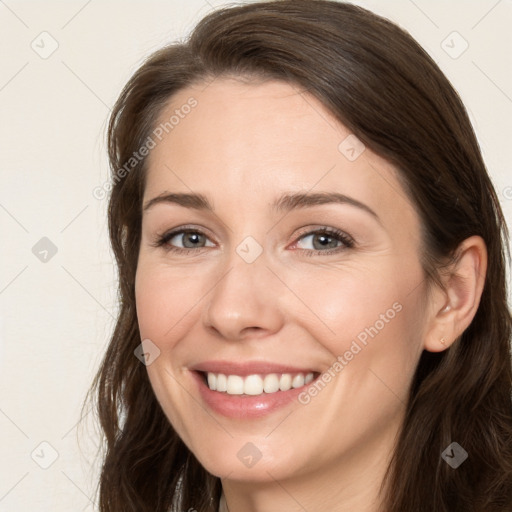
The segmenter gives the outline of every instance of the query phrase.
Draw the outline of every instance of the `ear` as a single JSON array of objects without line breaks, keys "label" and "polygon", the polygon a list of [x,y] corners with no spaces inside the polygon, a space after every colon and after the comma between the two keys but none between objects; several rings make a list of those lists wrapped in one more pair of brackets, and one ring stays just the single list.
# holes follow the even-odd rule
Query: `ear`
[{"label": "ear", "polygon": [[487,267],[487,251],[485,241],[479,236],[472,236],[461,243],[456,252],[456,260],[441,277],[444,290],[436,285],[430,296],[430,311],[424,343],[424,349],[431,352],[440,352],[451,346],[470,324],[474,317],[478,308],[484,286]]}]

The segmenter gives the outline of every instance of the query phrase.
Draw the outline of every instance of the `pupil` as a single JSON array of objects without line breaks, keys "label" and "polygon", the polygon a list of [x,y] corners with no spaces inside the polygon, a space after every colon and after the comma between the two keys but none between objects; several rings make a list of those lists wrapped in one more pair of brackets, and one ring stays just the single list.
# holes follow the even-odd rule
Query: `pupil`
[{"label": "pupil", "polygon": [[335,240],[331,237],[327,235],[323,234],[324,235],[318,235],[318,240],[320,244],[320,247],[326,248],[325,247],[329,246],[329,239],[330,241],[331,239],[333,243],[330,244],[331,247],[334,248],[336,247],[336,240]]},{"label": "pupil", "polygon": [[200,235],[197,233],[189,233],[185,239],[185,243],[184,245],[187,246],[187,244],[186,242],[191,241],[192,243],[193,244],[188,247],[193,247],[194,245],[198,245],[197,243],[199,240]]}]

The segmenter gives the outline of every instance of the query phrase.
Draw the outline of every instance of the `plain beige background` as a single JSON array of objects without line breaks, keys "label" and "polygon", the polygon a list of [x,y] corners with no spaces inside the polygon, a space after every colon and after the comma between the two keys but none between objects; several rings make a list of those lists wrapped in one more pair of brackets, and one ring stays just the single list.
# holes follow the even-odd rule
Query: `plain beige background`
[{"label": "plain beige background", "polygon": [[[0,145],[1,151],[0,228],[2,249],[0,264],[0,511],[93,511],[97,467],[92,460],[97,442],[92,413],[79,425],[80,407],[113,328],[116,311],[115,271],[107,237],[106,201],[95,198],[92,191],[109,179],[105,146],[105,125],[110,109],[125,82],[147,54],[172,40],[183,38],[203,15],[227,2],[209,0],[125,1],[30,1],[0,0],[0,44],[2,49],[0,73]],[[512,224],[512,174],[509,168],[512,154],[512,91],[511,48],[512,3],[508,0],[451,1],[413,0],[367,1],[355,2],[389,18],[407,29],[430,53],[455,86],[467,106],[507,218]]]}]

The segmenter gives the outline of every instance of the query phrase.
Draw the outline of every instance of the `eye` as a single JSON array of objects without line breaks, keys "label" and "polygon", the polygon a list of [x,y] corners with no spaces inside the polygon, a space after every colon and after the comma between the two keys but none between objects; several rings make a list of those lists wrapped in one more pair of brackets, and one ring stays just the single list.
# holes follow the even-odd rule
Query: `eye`
[{"label": "eye", "polygon": [[[333,228],[323,227],[323,228],[307,232],[299,237],[294,246],[303,251],[309,256],[320,253],[325,255],[337,252],[351,248],[355,245],[354,240],[347,234],[339,230]],[[195,252],[206,247],[214,247],[215,245],[208,237],[205,233],[197,229],[189,229],[183,227],[161,235],[158,235],[156,240],[152,245],[155,247],[162,247],[165,251],[183,254]]]},{"label": "eye", "polygon": [[208,238],[204,233],[196,229],[187,229],[181,228],[157,237],[156,241],[153,245],[157,247],[163,247],[168,251],[172,251],[182,253],[186,253],[209,246],[211,247],[215,245]]},{"label": "eye", "polygon": [[309,252],[318,253],[320,252],[328,254],[353,247],[354,243],[353,239],[345,233],[339,230],[332,228],[322,228],[317,230],[309,232],[301,236],[295,244],[300,249]]}]

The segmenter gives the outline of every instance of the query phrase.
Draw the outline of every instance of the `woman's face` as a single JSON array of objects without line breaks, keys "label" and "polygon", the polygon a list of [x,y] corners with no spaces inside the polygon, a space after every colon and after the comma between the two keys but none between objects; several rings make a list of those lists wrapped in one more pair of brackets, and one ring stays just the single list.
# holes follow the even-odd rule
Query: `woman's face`
[{"label": "woman's face", "polygon": [[[251,85],[220,77],[210,84],[180,90],[160,115],[160,129],[155,129],[149,155],[140,251],[136,280],[137,313],[150,381],[160,405],[177,433],[208,471],[217,476],[250,481],[277,479],[329,471],[330,478],[352,466],[383,463],[403,416],[408,389],[422,349],[427,320],[426,281],[420,263],[420,222],[391,165],[366,148],[313,97],[288,84],[274,81]],[[209,369],[211,383],[221,387],[211,391],[204,380]],[[159,239],[169,232],[164,244],[158,245]]]}]

